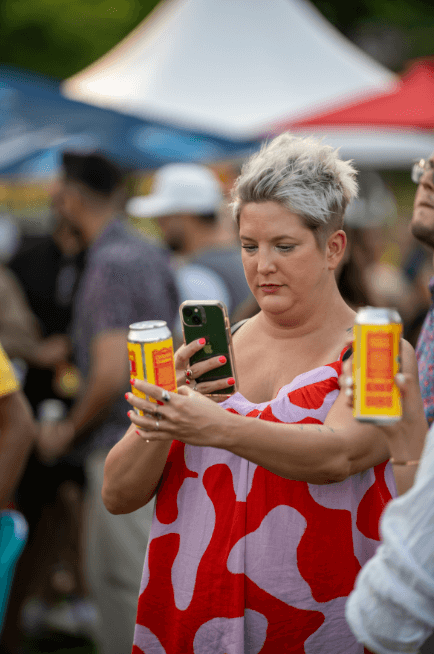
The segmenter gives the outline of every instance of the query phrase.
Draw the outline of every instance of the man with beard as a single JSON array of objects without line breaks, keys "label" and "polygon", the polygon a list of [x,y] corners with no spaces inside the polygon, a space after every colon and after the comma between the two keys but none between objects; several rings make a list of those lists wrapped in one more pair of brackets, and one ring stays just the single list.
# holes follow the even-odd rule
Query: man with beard
[{"label": "man with beard", "polygon": [[211,171],[205,166],[194,164],[169,164],[159,169],[154,178],[151,192],[148,196],[133,198],[127,205],[127,211],[136,217],[157,218],[166,244],[175,255],[176,276],[181,300],[190,299],[197,300],[218,299],[226,303],[231,315],[251,297],[242,266],[240,250],[227,242],[228,237],[221,225],[219,213],[224,200],[219,183]]},{"label": "man with beard", "polygon": [[[413,215],[411,223],[411,230],[414,236],[425,245],[434,250],[434,152],[428,160],[421,160],[412,167],[412,180],[419,185],[415,197]],[[424,403],[425,413],[428,422],[430,426],[434,420],[434,301],[426,316],[418,341],[416,351],[421,391]],[[429,287],[434,299],[434,277],[431,277]]]}]

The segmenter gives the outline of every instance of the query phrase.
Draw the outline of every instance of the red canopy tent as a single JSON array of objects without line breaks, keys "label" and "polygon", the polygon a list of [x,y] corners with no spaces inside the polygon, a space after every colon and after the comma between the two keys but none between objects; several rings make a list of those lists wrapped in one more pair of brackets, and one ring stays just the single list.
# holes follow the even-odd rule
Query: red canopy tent
[{"label": "red canopy tent", "polygon": [[434,130],[434,57],[412,62],[409,68],[401,77],[394,89],[383,94],[372,96],[368,100],[347,103],[335,109],[308,115],[297,120],[288,121],[279,125],[275,131],[279,133],[286,130],[316,128],[367,126],[429,130]]}]

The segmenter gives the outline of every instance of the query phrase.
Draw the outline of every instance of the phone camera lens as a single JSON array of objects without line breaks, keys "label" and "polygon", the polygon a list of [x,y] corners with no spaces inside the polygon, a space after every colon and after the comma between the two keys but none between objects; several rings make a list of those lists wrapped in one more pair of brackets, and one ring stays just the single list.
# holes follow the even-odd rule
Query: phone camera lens
[{"label": "phone camera lens", "polygon": [[184,309],[184,314],[188,317],[190,317],[192,314],[192,309],[187,307],[187,308]]},{"label": "phone camera lens", "polygon": [[194,315],[192,319],[192,322],[196,325],[197,325],[201,324],[201,320],[199,316],[195,315]]}]

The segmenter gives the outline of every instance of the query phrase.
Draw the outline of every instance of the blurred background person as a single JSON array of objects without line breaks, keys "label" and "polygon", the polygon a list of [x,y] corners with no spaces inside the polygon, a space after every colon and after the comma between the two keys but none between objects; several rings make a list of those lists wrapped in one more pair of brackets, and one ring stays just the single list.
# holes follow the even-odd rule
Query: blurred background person
[{"label": "blurred background person", "polygon": [[172,327],[178,312],[178,299],[175,283],[165,255],[159,248],[130,231],[120,218],[125,200],[124,173],[99,153],[81,154],[65,152],[63,156],[63,173],[53,191],[53,205],[57,213],[78,236],[85,249],[85,265],[73,300],[72,335],[74,359],[84,380],[79,396],[65,419],[45,425],[38,443],[39,456],[48,463],[67,454],[70,460],[84,463],[86,475],[86,501],[85,535],[86,577],[100,617],[96,638],[102,654],[125,652],[131,648],[140,573],[150,526],[152,506],[130,515],[114,517],[107,513],[101,499],[103,468],[107,451],[120,439],[129,423],[124,395],[129,388],[129,366],[126,343],[129,324],[146,319],[163,319]]},{"label": "blurred background person", "polygon": [[365,305],[397,308],[406,324],[412,308],[409,298],[411,291],[410,283],[402,270],[394,252],[389,256],[388,249],[393,247],[389,241],[388,224],[396,222],[397,209],[394,197],[378,173],[371,171],[359,172],[360,196],[350,204],[345,219],[345,228],[348,238],[348,249],[343,263],[338,274],[338,284],[343,296],[350,306],[355,309]]},{"label": "blurred background person", "polygon": [[170,164],[160,168],[155,174],[151,191],[147,196],[132,198],[127,204],[127,211],[136,216],[144,218],[157,218],[165,243],[174,255],[173,259],[181,300],[215,299],[224,301],[231,317],[247,300],[252,300],[242,267],[240,249],[234,229],[229,233],[226,225],[221,220],[225,207],[224,195],[217,179],[210,169],[205,166],[196,164]]},{"label": "blurred background person", "polygon": [[[9,264],[0,274],[2,293],[2,306],[9,307],[2,320],[8,324],[3,329],[7,351],[22,378],[23,390],[39,420],[44,421],[65,415],[79,386],[79,374],[71,359],[71,344],[68,332],[71,320],[72,298],[83,264],[83,249],[76,235],[66,222],[56,219],[53,234],[24,239]],[[85,613],[82,602],[85,591],[80,563],[79,529],[82,491],[84,476],[81,464],[64,460],[55,464],[42,462],[34,450],[30,456],[15,496],[16,503],[30,525],[28,542],[18,565],[3,637],[3,646],[13,650],[21,636],[21,622],[25,631],[33,634],[49,626],[53,620],[66,631],[82,629],[91,618]],[[59,625],[59,601],[70,598],[69,613]],[[61,611],[65,614],[64,602]]]},{"label": "blurred background person", "polygon": [[[21,475],[31,448],[37,435],[37,431],[29,404],[19,386],[12,366],[0,343],[0,520],[0,633],[1,633],[15,565],[26,537],[26,522],[20,517],[19,521],[9,512],[3,511],[11,498],[15,487]],[[13,531],[5,532],[5,521],[13,527]]]},{"label": "blurred background person", "polygon": [[[412,179],[418,186],[415,197],[411,228],[412,234],[416,238],[432,252],[434,252],[434,152],[428,160],[421,159],[418,163],[414,164],[412,171]],[[418,340],[416,351],[418,362],[420,384],[427,421],[431,425],[434,419],[434,304],[433,300],[434,288],[434,277],[430,277],[429,288],[432,297],[430,306],[425,318]]]}]

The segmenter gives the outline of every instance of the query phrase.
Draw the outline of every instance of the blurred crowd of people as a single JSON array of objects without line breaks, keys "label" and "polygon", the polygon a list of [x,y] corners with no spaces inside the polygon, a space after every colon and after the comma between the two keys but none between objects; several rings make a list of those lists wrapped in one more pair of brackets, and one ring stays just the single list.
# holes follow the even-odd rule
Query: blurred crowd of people
[{"label": "blurred crowd of people", "polygon": [[[61,176],[51,189],[52,233],[37,237],[24,235],[11,251],[5,248],[0,269],[0,341],[22,390],[12,382],[13,395],[19,407],[6,409],[24,421],[27,437],[15,453],[21,465],[9,463],[16,473],[1,496],[4,508],[9,500],[24,516],[29,526],[28,542],[16,566],[1,643],[4,653],[18,652],[24,637],[54,630],[86,635],[97,643],[100,654],[118,654],[131,650],[139,585],[154,503],[131,514],[111,516],[102,505],[101,494],[104,461],[109,450],[123,435],[129,424],[124,393],[130,389],[126,340],[129,323],[156,318],[166,320],[179,345],[182,337],[178,319],[179,303],[184,300],[220,299],[227,305],[233,322],[252,316],[259,310],[245,280],[235,228],[228,219],[228,193],[213,172],[205,166],[181,164],[166,165],[156,173],[150,195],[127,200],[124,172],[99,154],[64,153]],[[361,174],[361,200],[349,209],[346,229],[350,245],[337,275],[340,292],[353,309],[364,305],[396,307],[403,318],[406,337],[414,346],[431,300],[427,287],[432,265],[427,252],[411,235],[407,224],[400,225],[391,195],[377,174]],[[161,245],[144,238],[128,224],[128,214],[144,219],[156,217],[161,233]],[[385,225],[393,213],[394,238],[400,252],[399,265],[386,256],[391,230]],[[2,433],[2,447],[8,446]]]},{"label": "blurred crowd of people", "polygon": [[151,521],[152,505],[130,515],[112,517],[101,504],[103,462],[111,446],[121,437],[128,423],[124,393],[130,387],[126,341],[129,323],[157,318],[166,320],[179,343],[182,334],[177,327],[178,309],[181,299],[222,299],[233,315],[256,310],[243,273],[234,236],[221,225],[225,199],[216,177],[204,166],[167,167],[163,189],[156,178],[155,188],[147,200],[161,204],[151,215],[158,218],[167,249],[148,241],[129,227],[125,215],[125,174],[103,156],[64,153],[61,177],[51,187],[52,233],[36,237],[23,237],[16,251],[5,257],[0,270],[1,313],[0,340],[39,424],[33,446],[22,458],[27,464],[11,498],[29,523],[29,540],[16,568],[2,640],[4,652],[15,652],[24,635],[53,629],[87,635],[97,642],[101,652],[127,651],[132,641],[139,580]]}]

